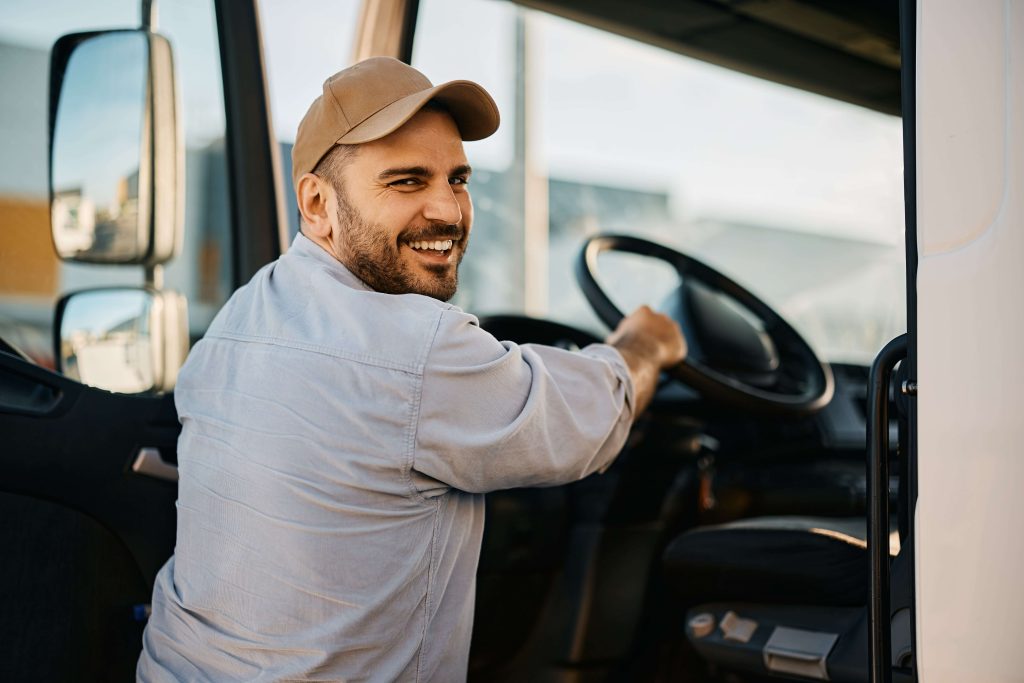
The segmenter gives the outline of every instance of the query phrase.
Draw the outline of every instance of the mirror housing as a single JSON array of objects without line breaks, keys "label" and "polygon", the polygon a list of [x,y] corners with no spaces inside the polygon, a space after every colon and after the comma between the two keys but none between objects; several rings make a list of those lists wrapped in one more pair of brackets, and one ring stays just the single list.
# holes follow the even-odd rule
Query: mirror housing
[{"label": "mirror housing", "polygon": [[85,384],[120,393],[158,393],[172,390],[179,370],[188,352],[187,299],[176,292],[130,287],[114,287],[83,290],[66,295],[58,303],[54,325],[55,357],[58,372]]},{"label": "mirror housing", "polygon": [[51,230],[56,253],[65,260],[85,263],[159,265],[169,260],[180,250],[183,156],[177,122],[173,59],[169,42],[162,36],[137,29],[69,34],[58,39],[52,51],[50,89],[50,173]]}]

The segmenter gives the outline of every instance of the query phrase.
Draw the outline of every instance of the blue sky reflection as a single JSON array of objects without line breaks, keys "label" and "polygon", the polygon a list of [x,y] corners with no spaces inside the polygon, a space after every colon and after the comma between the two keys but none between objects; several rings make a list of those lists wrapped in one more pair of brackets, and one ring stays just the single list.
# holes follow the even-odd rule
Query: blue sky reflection
[{"label": "blue sky reflection", "polygon": [[145,37],[139,33],[124,32],[104,35],[85,42],[73,54],[67,68],[56,121],[52,167],[54,188],[58,191],[79,188],[100,208],[109,207],[117,198],[120,180],[138,172],[143,117],[145,110],[145,70],[148,46]]}]

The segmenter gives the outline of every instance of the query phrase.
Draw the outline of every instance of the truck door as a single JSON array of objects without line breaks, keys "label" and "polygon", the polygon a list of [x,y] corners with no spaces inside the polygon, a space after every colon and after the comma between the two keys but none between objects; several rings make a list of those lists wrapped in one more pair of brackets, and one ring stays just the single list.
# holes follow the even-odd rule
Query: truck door
[{"label": "truck door", "polygon": [[[0,681],[133,680],[154,576],[175,547],[175,446],[179,427],[170,390],[130,394],[124,382],[58,372],[55,311],[62,296],[82,288],[154,286],[187,299],[189,339],[195,343],[233,290],[280,253],[297,227],[284,210],[289,192],[288,151],[301,111],[318,93],[324,77],[348,65],[359,2],[318,0],[312,12],[296,13],[292,2],[196,0],[160,4],[135,0],[104,0],[90,3],[44,0],[36,3],[0,3],[0,206],[0,516]],[[180,206],[183,239],[177,254],[158,271],[143,266],[82,264],[58,259],[51,236],[48,130],[51,47],[64,34],[143,26],[168,38],[174,57],[184,181],[171,200]],[[111,157],[110,147],[84,133],[77,140],[84,159]],[[278,45],[276,62],[264,65],[259,15],[263,10],[268,43]],[[93,95],[116,79],[110,77],[82,90]],[[270,96],[280,115],[276,132],[270,124]],[[275,92],[269,92],[266,72],[281,74]],[[312,48],[296,63],[299,41]]]},{"label": "truck door", "polygon": [[[53,321],[58,298],[73,290],[101,286],[140,286],[147,278],[146,268],[138,265],[101,265],[59,261],[51,240],[48,135],[51,46],[61,34],[140,25],[139,2],[4,4],[0,11],[0,81],[5,93],[0,106],[0,470],[0,680],[132,680],[154,575],[173,550],[175,531],[175,444],[179,427],[170,391],[133,394],[91,386],[56,371]],[[175,198],[184,212],[184,241],[177,256],[166,264],[162,286],[189,299],[189,336],[198,338],[245,271],[235,256],[230,196],[244,196],[244,188],[232,193],[234,160],[229,156],[226,123],[217,10],[212,0],[164,5],[158,29],[175,49],[185,183]],[[110,146],[82,134],[75,142],[85,162],[112,156]],[[113,78],[92,83],[85,95],[101,93]],[[125,177],[121,200],[131,197],[131,177]],[[54,195],[74,196],[76,188],[55,187]],[[85,380],[110,387],[101,374]],[[223,62],[236,64],[246,60],[231,56]],[[263,243],[277,244],[276,233]]]}]

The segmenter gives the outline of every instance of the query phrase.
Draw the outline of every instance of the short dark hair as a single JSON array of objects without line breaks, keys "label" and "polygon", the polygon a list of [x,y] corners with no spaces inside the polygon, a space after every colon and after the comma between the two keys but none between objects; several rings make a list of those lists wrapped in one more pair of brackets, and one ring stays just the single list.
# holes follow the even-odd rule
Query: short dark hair
[{"label": "short dark hair", "polygon": [[[311,173],[327,181],[341,198],[345,196],[341,176],[344,167],[348,164],[358,151],[358,145],[336,144],[317,163]],[[300,233],[305,222],[302,215],[301,209],[297,209],[299,229]]]},{"label": "short dark hair", "polygon": [[341,175],[344,168],[358,152],[358,145],[342,144],[336,144],[323,156],[313,169],[312,173],[328,181],[335,189],[340,191],[341,183]]}]

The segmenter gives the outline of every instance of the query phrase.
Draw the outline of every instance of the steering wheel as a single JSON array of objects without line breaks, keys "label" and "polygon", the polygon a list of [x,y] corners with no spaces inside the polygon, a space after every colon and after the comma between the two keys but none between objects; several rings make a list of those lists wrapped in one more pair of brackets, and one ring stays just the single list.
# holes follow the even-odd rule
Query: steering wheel
[{"label": "steering wheel", "polygon": [[716,270],[693,258],[662,245],[632,236],[614,235],[597,235],[586,241],[576,262],[576,278],[586,298],[598,317],[613,330],[624,316],[599,285],[596,278],[598,255],[606,251],[627,252],[661,260],[673,266],[681,283],[669,296],[662,310],[679,323],[686,337],[689,350],[686,358],[668,371],[670,375],[695,389],[707,398],[750,411],[804,416],[822,409],[831,399],[835,384],[829,366],[819,360],[807,342],[776,312],[752,293]]}]

